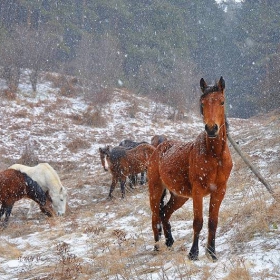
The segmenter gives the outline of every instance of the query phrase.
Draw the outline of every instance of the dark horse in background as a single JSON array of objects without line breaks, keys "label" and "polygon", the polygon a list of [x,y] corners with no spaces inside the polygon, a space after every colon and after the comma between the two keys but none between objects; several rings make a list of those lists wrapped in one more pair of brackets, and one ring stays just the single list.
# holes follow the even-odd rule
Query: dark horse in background
[{"label": "dark horse in background", "polygon": [[149,144],[140,144],[134,148],[128,149],[118,146],[111,149],[108,145],[104,148],[99,148],[99,151],[102,165],[105,166],[105,158],[108,163],[110,171],[112,175],[112,181],[110,189],[108,198],[112,198],[112,193],[119,180],[121,184],[122,199],[125,195],[125,189],[126,177],[137,174],[143,172],[147,171],[148,162],[151,155],[154,152],[155,148]]},{"label": "dark horse in background", "polygon": [[14,204],[17,201],[23,198],[29,198],[33,200],[38,203],[40,208],[42,212],[49,216],[55,216],[54,212],[52,208],[52,200],[47,191],[46,194],[37,183],[24,173],[21,173],[20,171],[12,169],[8,169],[0,172],[0,200],[1,204],[0,215],[0,219],[5,213],[5,218],[2,227],[6,227]]},{"label": "dark horse in background", "polygon": [[[144,141],[140,142],[137,142],[129,139],[125,139],[119,143],[119,146],[124,147],[128,149],[134,148],[141,144],[148,144],[148,143]],[[128,176],[130,183],[130,185],[131,187],[136,185],[137,183],[137,174],[132,175]],[[140,182],[140,186],[141,185],[145,184],[145,172],[141,172]]]},{"label": "dark horse in background", "polygon": [[[171,141],[166,141],[159,145],[151,157],[149,163],[148,169],[150,200],[150,205],[152,213],[152,227],[154,235],[155,245],[155,250],[159,249],[158,242],[163,228],[167,246],[171,247],[174,241],[172,235],[169,220],[174,211],[180,208],[191,197],[193,201],[193,242],[188,257],[192,260],[197,260],[199,253],[199,235],[203,225],[203,197],[210,195],[208,227],[208,237],[206,253],[213,261],[217,260],[215,249],[215,239],[220,206],[225,194],[228,180],[232,167],[232,161],[231,156],[227,142],[227,137],[225,113],[225,96],[224,94],[225,82],[222,76],[219,81],[213,86],[208,86],[205,81],[201,78],[200,85],[203,94],[200,99],[200,106],[205,126],[205,131],[201,132],[193,142],[186,143]],[[164,198],[167,188],[170,192],[170,198],[166,205],[164,205]]]},{"label": "dark horse in background", "polygon": [[151,146],[152,144],[155,148],[156,147],[163,142],[167,140],[168,140],[166,136],[164,135],[154,135],[151,139]]}]

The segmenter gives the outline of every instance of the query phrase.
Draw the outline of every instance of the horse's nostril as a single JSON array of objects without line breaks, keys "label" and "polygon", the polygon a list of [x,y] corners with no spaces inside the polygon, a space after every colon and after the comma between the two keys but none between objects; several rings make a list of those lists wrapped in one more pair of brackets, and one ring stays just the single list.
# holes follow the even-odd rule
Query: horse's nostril
[{"label": "horse's nostril", "polygon": [[216,123],[213,127],[213,129],[217,131],[218,129],[218,125]]}]

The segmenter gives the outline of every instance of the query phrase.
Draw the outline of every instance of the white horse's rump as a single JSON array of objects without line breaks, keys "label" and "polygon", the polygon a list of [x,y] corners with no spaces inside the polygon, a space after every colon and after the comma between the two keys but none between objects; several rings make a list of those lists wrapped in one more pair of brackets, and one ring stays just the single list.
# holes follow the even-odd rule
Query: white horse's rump
[{"label": "white horse's rump", "polygon": [[[41,163],[33,167],[31,167],[19,164],[15,164],[9,167],[9,169],[13,169],[18,170],[25,173],[40,185],[44,192],[49,191],[49,194],[52,199],[53,208],[58,215],[63,215],[66,209],[66,205],[67,191],[62,185],[58,175],[54,169],[47,163]],[[29,211],[27,216],[31,217],[31,210],[34,204],[32,200],[31,202]]]}]

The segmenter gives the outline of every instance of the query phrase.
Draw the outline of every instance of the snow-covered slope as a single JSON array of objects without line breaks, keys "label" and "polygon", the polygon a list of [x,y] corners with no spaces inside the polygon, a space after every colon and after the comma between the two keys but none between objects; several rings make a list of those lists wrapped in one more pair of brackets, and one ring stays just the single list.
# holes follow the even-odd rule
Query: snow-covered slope
[{"label": "snow-covered slope", "polygon": [[[149,141],[154,134],[164,134],[173,139],[189,141],[195,138],[204,128],[200,116],[194,112],[185,113],[185,118],[175,121],[168,119],[170,112],[169,108],[162,104],[157,104],[145,97],[137,96],[124,90],[114,90],[111,102],[103,105],[99,112],[105,120],[100,127],[85,125],[83,119],[89,107],[94,109],[94,105],[80,97],[64,97],[45,80],[39,84],[37,95],[32,94],[30,85],[22,82],[20,86],[20,92],[15,100],[1,99],[0,120],[0,166],[2,170],[19,160],[27,145],[41,162],[49,162],[57,171],[69,194],[67,216],[60,218],[47,218],[37,210],[33,219],[26,220],[28,201],[23,199],[15,204],[8,228],[0,232],[0,279],[174,279],[280,279],[279,207],[233,149],[234,167],[228,185],[228,191],[222,205],[216,243],[216,248],[219,259],[217,263],[212,263],[205,257],[204,248],[207,238],[207,217],[208,199],[205,200],[204,225],[200,240],[200,260],[192,263],[186,258],[192,242],[192,202],[188,202],[172,216],[171,221],[175,242],[172,250],[166,250],[163,244],[159,253],[153,253],[153,239],[147,186],[137,186],[135,190],[128,189],[126,198],[121,200],[119,189],[114,192],[115,199],[111,201],[106,200],[110,184],[110,175],[103,171],[99,158],[98,149],[106,144],[117,145],[121,140],[130,138],[137,141]],[[229,118],[231,134],[277,192],[279,188],[280,176],[280,111],[246,120]],[[135,105],[133,118],[127,109]]]}]

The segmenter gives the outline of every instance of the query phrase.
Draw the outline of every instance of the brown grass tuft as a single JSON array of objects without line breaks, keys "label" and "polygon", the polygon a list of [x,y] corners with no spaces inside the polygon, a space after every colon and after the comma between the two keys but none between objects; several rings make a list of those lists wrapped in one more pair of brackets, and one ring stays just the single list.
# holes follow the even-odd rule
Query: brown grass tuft
[{"label": "brown grass tuft", "polygon": [[88,97],[93,104],[98,105],[104,105],[110,103],[112,99],[113,95],[112,96],[113,90],[111,89],[105,88],[100,91],[89,96]]},{"label": "brown grass tuft", "polygon": [[100,109],[94,109],[92,106],[88,107],[86,111],[84,111],[82,118],[82,124],[89,126],[96,127],[105,127],[107,123],[106,119],[103,117],[101,112]]},{"label": "brown grass tuft", "polygon": [[17,93],[16,95],[15,91],[11,91],[10,89],[6,89],[2,91],[2,95],[3,97],[4,98],[11,101],[14,100],[18,99],[17,98]]},{"label": "brown grass tuft", "polygon": [[73,153],[75,153],[80,149],[85,149],[90,148],[91,144],[87,141],[83,139],[79,138],[76,138],[71,141],[71,142],[67,144],[67,148]]}]

